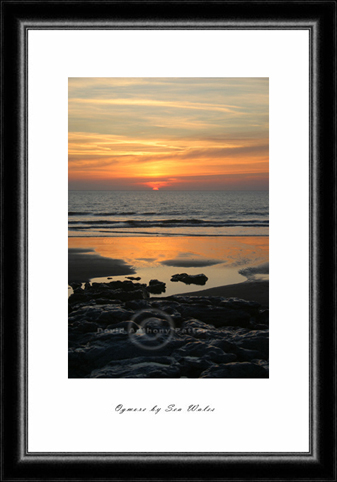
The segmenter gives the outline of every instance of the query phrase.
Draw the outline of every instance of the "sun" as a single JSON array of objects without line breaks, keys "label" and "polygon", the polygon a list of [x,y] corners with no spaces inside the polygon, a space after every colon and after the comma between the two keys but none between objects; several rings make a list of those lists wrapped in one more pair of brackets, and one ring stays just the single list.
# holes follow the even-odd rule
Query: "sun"
[{"label": "sun", "polygon": [[169,184],[168,181],[164,181],[156,180],[153,181],[140,183],[155,191],[157,191],[161,189],[162,188],[164,188]]}]

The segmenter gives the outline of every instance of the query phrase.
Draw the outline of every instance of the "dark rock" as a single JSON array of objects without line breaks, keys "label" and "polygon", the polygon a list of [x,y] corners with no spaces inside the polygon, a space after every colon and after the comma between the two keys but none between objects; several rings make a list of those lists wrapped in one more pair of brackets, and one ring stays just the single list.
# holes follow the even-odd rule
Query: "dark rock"
[{"label": "dark rock", "polygon": [[257,359],[255,359],[251,362],[257,365],[261,366],[265,369],[268,374],[268,378],[269,376],[269,361],[265,360]]},{"label": "dark rock", "polygon": [[264,359],[265,355],[257,350],[252,350],[241,348],[243,347],[236,346],[234,350],[234,352],[237,356],[238,357],[238,361],[252,361],[255,359]]},{"label": "dark rock", "polygon": [[220,348],[224,351],[228,353],[235,353],[237,348],[236,344],[229,341],[223,338],[222,338],[211,341],[211,344]]},{"label": "dark rock", "polygon": [[160,284],[166,284],[156,279],[153,279],[149,281],[149,285],[152,286],[154,286]]},{"label": "dark rock", "polygon": [[175,309],[179,306],[180,306],[180,303],[173,301],[168,298],[154,298],[156,299],[151,299],[150,302],[151,306],[158,309],[163,310],[167,307],[171,307]]},{"label": "dark rock", "polygon": [[[90,285],[90,288],[92,291],[97,290],[108,289],[109,287],[112,283],[106,284],[108,283],[94,282]],[[120,283],[119,281],[116,283]],[[117,289],[117,286],[116,287]]]},{"label": "dark rock", "polygon": [[115,280],[117,281],[113,281],[106,283],[100,283],[96,282],[91,284],[90,290],[92,293],[95,292],[103,292],[106,290],[120,290],[129,292],[130,291],[135,291],[145,287],[147,285],[145,285],[138,283],[134,283],[131,281],[125,280],[123,281],[119,280]]},{"label": "dark rock", "polygon": [[190,275],[186,273],[180,273],[182,274],[178,274],[172,275],[171,280],[172,282],[176,282],[180,281],[188,285],[192,284],[201,285],[205,285],[208,279],[204,274]]},{"label": "dark rock", "polygon": [[203,322],[196,319],[189,319],[191,320],[184,321],[181,326],[180,331],[181,333],[190,335],[196,338],[202,338],[200,339],[210,338],[214,337],[216,332],[217,332],[216,328],[212,325]]},{"label": "dark rock", "polygon": [[150,303],[146,300],[144,299],[140,299],[142,300],[134,300],[126,301],[125,304],[125,308],[131,310],[129,309],[136,311],[149,308],[151,307]]},{"label": "dark rock", "polygon": [[70,282],[69,285],[74,290],[78,288],[81,288],[82,284],[83,283],[77,282]]},{"label": "dark rock", "polygon": [[111,307],[111,308],[103,311],[102,310],[100,315],[97,319],[97,322],[101,324],[105,324],[118,323],[122,321],[131,320],[131,319],[134,314],[133,312],[125,310],[126,309],[115,307]]},{"label": "dark rock", "polygon": [[137,332],[139,330],[139,326],[135,323],[132,321],[122,321],[122,322],[110,325],[108,325],[104,331],[105,332],[109,333],[122,334],[128,334]]},{"label": "dark rock", "polygon": [[90,376],[92,378],[176,378],[180,377],[180,365],[175,360],[168,357],[158,357],[150,359],[143,357],[136,357],[138,358],[125,360],[122,362],[118,362],[113,365],[108,365],[98,370],[93,371]]},{"label": "dark rock", "polygon": [[234,310],[220,307],[196,305],[181,305],[178,310],[184,318],[195,318],[209,324],[213,324],[215,327],[230,326],[249,326],[250,318],[249,314],[241,310]]},{"label": "dark rock", "polygon": [[269,328],[269,326],[268,325],[260,324],[253,324],[254,329],[257,330],[268,330]]},{"label": "dark rock", "polygon": [[127,279],[132,280],[138,281],[141,280],[141,277],[135,277],[130,276],[126,277]]},{"label": "dark rock", "polygon": [[70,349],[68,352],[68,374],[69,378],[82,378],[86,376],[90,373],[90,363],[87,362],[85,358],[85,351],[81,348],[77,348],[75,349]]},{"label": "dark rock", "polygon": [[88,301],[90,300],[90,295],[86,294],[82,289],[81,292],[71,294],[68,299],[68,303],[71,304],[73,304]]},{"label": "dark rock", "polygon": [[244,362],[242,363],[231,363],[219,365],[212,366],[203,372],[200,377],[203,378],[268,378],[268,372],[263,366],[252,363]]},{"label": "dark rock", "polygon": [[257,330],[259,331],[251,331],[247,333],[241,334],[234,339],[237,345],[243,348],[250,350],[255,350],[263,354],[264,359],[269,359],[269,331],[263,331]]},{"label": "dark rock", "polygon": [[146,287],[146,289],[149,293],[158,294],[164,293],[166,290],[166,284],[163,282],[162,282],[155,279],[149,281],[149,286]]},{"label": "dark rock", "polygon": [[95,298],[93,301],[95,305],[105,305],[108,303],[111,305],[119,305],[121,304],[121,300],[117,299],[112,300],[114,299],[99,298]]},{"label": "dark rock", "polygon": [[67,317],[69,322],[78,321],[96,321],[101,315],[104,311],[99,308],[100,307],[92,306],[83,306],[81,307],[76,308],[78,309],[73,309],[71,316]]},{"label": "dark rock", "polygon": [[236,355],[232,354],[226,354],[219,348],[203,342],[199,341],[196,341],[188,343],[176,351],[172,354],[177,357],[184,357],[188,356],[204,358],[208,359],[216,363],[228,363],[236,360]]},{"label": "dark rock", "polygon": [[198,378],[253,378],[268,377],[269,333],[267,327],[269,311],[260,309],[260,305],[235,298],[184,296],[179,295],[167,297],[149,298],[146,288],[166,285],[158,280],[151,280],[149,287],[143,284],[119,280],[108,283],[87,283],[84,290],[77,286],[76,291],[69,298],[68,308],[69,378],[175,378],[179,377]]},{"label": "dark rock", "polygon": [[130,291],[125,291],[118,289],[116,290],[108,290],[100,292],[94,294],[94,300],[97,296],[97,298],[102,298],[110,300],[114,300],[127,301],[131,300],[144,299],[144,294],[142,290]]},{"label": "dark rock", "polygon": [[211,301],[208,297],[196,296],[190,296],[186,303],[184,304],[190,304],[188,305],[194,304],[192,305],[209,306],[213,306],[212,299]]},{"label": "dark rock", "polygon": [[152,311],[150,307],[147,311],[147,309],[142,310],[135,314],[134,319],[134,321],[138,323],[139,324],[144,321],[150,319],[157,318],[163,321],[167,322],[167,317],[166,319],[165,313],[160,312],[160,311],[153,310]]},{"label": "dark rock", "polygon": [[214,364],[207,358],[203,358],[187,356],[180,360],[180,369],[181,375],[190,378],[199,378],[201,373],[206,370]]},{"label": "dark rock", "polygon": [[222,301],[221,301],[219,306],[232,309],[235,309],[247,311],[249,313],[254,314],[258,314],[259,309],[261,305],[259,303],[252,301],[248,301],[237,298],[229,298]]},{"label": "dark rock", "polygon": [[111,288],[116,289],[120,289],[123,291],[128,291],[126,292],[133,291],[139,289],[139,285],[138,283],[136,284],[132,283],[132,281],[125,281],[127,280],[122,281],[118,280],[119,281],[113,281],[109,283],[108,287]]},{"label": "dark rock", "polygon": [[182,319],[180,312],[175,309],[175,306],[169,303],[168,304],[162,303],[151,303],[151,306],[154,310],[158,310],[163,312],[169,316],[171,320],[175,323],[176,326],[180,326]]},{"label": "dark rock", "polygon": [[135,291],[137,288],[137,286],[136,285],[131,282],[133,281],[126,281],[126,280],[122,282],[121,290],[129,292],[131,291]]},{"label": "dark rock", "polygon": [[186,297],[181,295],[171,295],[171,296],[164,298],[157,298],[156,301],[157,302],[161,300],[163,301],[176,302],[178,307],[181,303],[185,304],[189,302],[189,298],[187,295]]},{"label": "dark rock", "polygon": [[84,334],[85,333],[94,333],[98,331],[99,326],[97,323],[93,322],[90,322],[86,321],[81,325]]},{"label": "dark rock", "polygon": [[102,332],[95,335],[94,341],[83,346],[79,349],[69,349],[69,373],[76,372],[80,366],[82,373],[103,367],[109,363],[141,356],[146,356],[149,362],[154,356],[169,356],[184,344],[184,340],[174,339],[164,346],[152,351],[145,348],[143,343],[144,335],[136,335],[139,344],[134,344],[128,335],[124,335],[118,336],[118,334]]},{"label": "dark rock", "polygon": [[269,310],[260,310],[257,319],[258,323],[269,326]]},{"label": "dark rock", "polygon": [[177,295],[173,295],[168,297],[165,299],[171,302],[172,301],[176,302],[180,305],[181,304],[202,304],[215,306],[219,306],[220,304],[224,299],[223,297],[213,296],[189,296]]}]

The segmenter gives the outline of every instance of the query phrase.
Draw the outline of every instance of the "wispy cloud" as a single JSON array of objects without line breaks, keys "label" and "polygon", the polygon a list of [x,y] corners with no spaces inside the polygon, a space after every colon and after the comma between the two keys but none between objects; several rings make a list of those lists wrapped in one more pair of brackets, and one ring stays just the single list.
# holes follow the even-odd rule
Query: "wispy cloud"
[{"label": "wispy cloud", "polygon": [[[201,185],[197,180],[215,177],[213,186],[219,186],[220,179],[224,188],[231,182],[230,176],[241,176],[239,184],[251,182],[247,176],[260,174],[260,182],[265,184],[268,177],[269,135],[268,79],[170,78],[73,78],[69,82],[69,179],[72,186],[77,186],[84,181],[98,188],[109,185],[113,189],[116,180],[122,181],[131,188],[135,186],[152,188],[155,182],[157,187],[168,188],[191,188]],[[187,181],[192,171],[196,181]]]},{"label": "wispy cloud", "polygon": [[82,107],[89,104],[94,105],[106,106],[115,105],[128,107],[130,106],[153,107],[161,108],[186,109],[213,111],[225,112],[240,115],[244,115],[244,112],[239,112],[241,108],[238,106],[231,106],[198,102],[177,102],[149,99],[91,99],[74,98],[70,100],[69,105],[70,110],[78,104]]}]

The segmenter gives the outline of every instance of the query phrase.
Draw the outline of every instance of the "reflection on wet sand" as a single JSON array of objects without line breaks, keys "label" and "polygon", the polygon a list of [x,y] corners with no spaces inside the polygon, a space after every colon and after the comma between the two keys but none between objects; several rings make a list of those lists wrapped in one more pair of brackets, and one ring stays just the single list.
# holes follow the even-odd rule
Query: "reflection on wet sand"
[{"label": "reflection on wet sand", "polygon": [[199,286],[187,285],[180,283],[174,283],[170,281],[173,275],[184,273],[191,275],[204,274],[208,279],[206,287],[211,288],[243,282],[246,278],[251,279],[250,275],[254,273],[255,280],[266,279],[266,268],[259,277],[257,267],[268,263],[269,251],[269,237],[253,237],[186,237],[174,238],[170,237],[92,238],[69,238],[69,280],[85,281],[90,278],[96,281],[105,281],[109,277],[119,277],[134,274],[141,277],[143,283],[148,283],[152,279],[157,279],[166,283],[166,295],[196,291]]}]

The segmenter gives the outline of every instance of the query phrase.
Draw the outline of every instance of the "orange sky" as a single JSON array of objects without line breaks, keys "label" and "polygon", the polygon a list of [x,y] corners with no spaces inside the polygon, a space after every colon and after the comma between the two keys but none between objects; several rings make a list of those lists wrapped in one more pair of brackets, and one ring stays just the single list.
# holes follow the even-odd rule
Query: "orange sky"
[{"label": "orange sky", "polygon": [[162,189],[175,190],[250,189],[268,189],[269,159],[269,83],[267,78],[69,78],[69,189],[82,190]]}]

